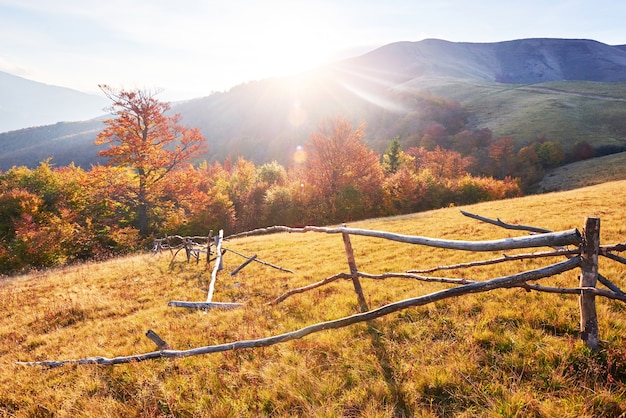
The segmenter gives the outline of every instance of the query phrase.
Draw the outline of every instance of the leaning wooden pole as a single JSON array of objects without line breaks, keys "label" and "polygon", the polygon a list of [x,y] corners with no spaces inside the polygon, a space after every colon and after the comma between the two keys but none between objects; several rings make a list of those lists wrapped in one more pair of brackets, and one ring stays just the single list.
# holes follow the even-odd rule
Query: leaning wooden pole
[{"label": "leaning wooden pole", "polygon": [[[583,233],[583,237],[581,257],[581,265],[580,286],[582,289],[589,288],[595,288],[598,277],[598,260],[600,237],[600,218],[587,218]],[[591,350],[596,350],[599,344],[598,333],[599,335],[598,323],[594,293],[582,290],[579,298],[580,304],[580,324],[581,338]]]},{"label": "leaning wooden pole", "polygon": [[[358,272],[355,260],[352,246],[349,234],[343,231],[342,235],[345,249],[347,257],[353,284],[357,297],[361,312],[365,312],[369,311],[369,309],[365,298],[363,292],[358,276]],[[345,228],[345,224],[342,226]]]}]

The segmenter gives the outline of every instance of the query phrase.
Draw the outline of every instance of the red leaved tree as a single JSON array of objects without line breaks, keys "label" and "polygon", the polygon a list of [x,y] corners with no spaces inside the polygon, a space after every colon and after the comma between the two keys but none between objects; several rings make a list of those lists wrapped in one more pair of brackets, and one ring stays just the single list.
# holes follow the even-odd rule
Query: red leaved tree
[{"label": "red leaved tree", "polygon": [[198,129],[190,129],[180,125],[180,115],[166,116],[165,112],[170,109],[170,104],[157,100],[155,92],[140,90],[118,90],[106,85],[99,85],[103,92],[113,103],[109,111],[117,117],[105,121],[106,126],[96,139],[96,145],[111,145],[108,149],[99,152],[100,156],[109,157],[108,165],[129,166],[135,170],[137,178],[136,190],[137,212],[137,222],[140,233],[145,236],[149,230],[149,212],[157,197],[153,195],[157,192],[156,184],[177,168],[204,152],[205,140]]}]

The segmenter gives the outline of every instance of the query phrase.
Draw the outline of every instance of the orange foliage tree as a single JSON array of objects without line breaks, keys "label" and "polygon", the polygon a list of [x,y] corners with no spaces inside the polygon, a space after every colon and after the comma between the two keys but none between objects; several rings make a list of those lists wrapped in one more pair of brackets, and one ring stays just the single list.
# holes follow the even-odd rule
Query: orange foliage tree
[{"label": "orange foliage tree", "polygon": [[170,203],[162,212],[162,232],[192,235],[203,235],[212,230],[224,229],[228,235],[234,230],[236,215],[235,207],[229,196],[229,173],[217,162],[211,165],[205,161],[195,168],[190,164],[176,171],[161,184],[164,200]]},{"label": "orange foliage tree", "polygon": [[322,122],[317,133],[312,134],[308,143],[305,147],[308,155],[304,172],[307,185],[305,187],[311,194],[312,210],[316,212],[320,221],[327,222],[350,220],[380,214],[380,199],[382,191],[383,170],[378,157],[364,142],[364,123],[354,131],[350,122],[343,118],[331,118]]},{"label": "orange foliage tree", "polygon": [[474,177],[468,172],[468,168],[473,165],[473,157],[463,157],[457,152],[443,149],[438,147],[431,152],[421,147],[412,147],[406,153],[408,159],[397,171],[386,178],[384,184],[386,208],[388,214],[405,213],[433,209],[453,204],[469,204],[481,201],[507,198],[521,195],[518,179],[506,178],[502,180],[496,180],[490,177]]},{"label": "orange foliage tree", "polygon": [[106,85],[99,85],[103,92],[113,103],[110,110],[116,117],[105,121],[106,126],[96,139],[96,145],[111,145],[108,149],[99,152],[100,156],[109,157],[108,165],[129,166],[135,170],[138,182],[136,186],[137,222],[140,233],[145,236],[149,231],[149,213],[155,202],[156,184],[177,168],[204,152],[205,139],[198,129],[190,129],[180,125],[180,114],[166,117],[165,112],[170,109],[169,104],[157,100],[156,93],[140,90],[128,91],[115,89]]},{"label": "orange foliage tree", "polygon": [[502,137],[491,143],[489,147],[489,155],[493,162],[493,174],[498,178],[503,179],[511,174],[514,169],[515,151],[515,145],[512,137]]}]

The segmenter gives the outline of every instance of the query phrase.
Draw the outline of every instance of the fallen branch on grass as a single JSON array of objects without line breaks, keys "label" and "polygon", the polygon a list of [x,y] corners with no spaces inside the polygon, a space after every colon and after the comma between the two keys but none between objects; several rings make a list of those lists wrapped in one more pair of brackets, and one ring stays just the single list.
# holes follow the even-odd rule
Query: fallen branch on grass
[{"label": "fallen branch on grass", "polygon": [[71,364],[78,365],[94,364],[105,365],[113,365],[164,358],[179,358],[242,349],[264,347],[293,340],[302,338],[310,334],[331,329],[336,329],[382,317],[389,314],[412,307],[421,306],[441,300],[466,294],[484,292],[499,288],[504,288],[517,286],[530,280],[536,280],[562,273],[580,266],[580,257],[575,257],[565,261],[542,268],[502,277],[482,282],[476,282],[389,304],[376,309],[335,320],[314,324],[295,331],[261,339],[240,341],[186,350],[162,350],[143,354],[110,358],[98,357],[55,361],[51,360],[28,362],[19,362],[15,364],[31,366],[42,366],[52,368]]},{"label": "fallen branch on grass", "polygon": [[176,307],[196,309],[203,309],[203,310],[215,308],[222,309],[230,309],[240,307],[244,305],[242,303],[220,302],[200,302],[178,301],[168,301],[168,306],[172,307]]},{"label": "fallen branch on grass", "polygon": [[[275,265],[258,259],[259,258],[254,258],[253,262],[254,261],[263,265],[282,271],[294,274],[294,271]],[[223,247],[223,250],[228,251],[247,259],[250,260],[251,257],[249,257],[243,254],[228,248]]]}]

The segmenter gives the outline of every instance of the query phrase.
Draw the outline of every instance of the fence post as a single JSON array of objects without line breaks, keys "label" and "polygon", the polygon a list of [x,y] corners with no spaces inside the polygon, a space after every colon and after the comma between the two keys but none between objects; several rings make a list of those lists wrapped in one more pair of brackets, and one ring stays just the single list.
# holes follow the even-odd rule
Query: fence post
[{"label": "fence post", "polygon": [[[595,288],[598,276],[598,258],[600,239],[600,218],[587,218],[584,229],[582,242],[580,288]],[[595,300],[595,295],[591,293],[582,290],[579,298],[580,306],[580,323],[581,339],[585,342],[586,346],[592,350],[597,350],[599,341],[598,336],[598,324]]]},{"label": "fence post", "polygon": [[[361,312],[365,312],[369,311],[358,276],[358,272],[349,235],[348,233],[342,232],[342,236],[344,244],[349,266],[353,284],[356,293]],[[342,224],[342,227],[346,228],[346,224]]]},{"label": "fence post", "polygon": [[208,235],[207,238],[207,254],[206,263],[209,269],[210,269],[210,264],[211,248],[211,244],[213,232],[213,230],[210,230]]}]

